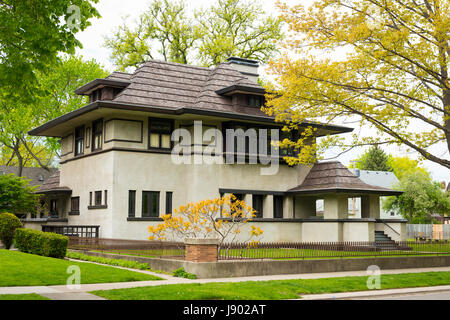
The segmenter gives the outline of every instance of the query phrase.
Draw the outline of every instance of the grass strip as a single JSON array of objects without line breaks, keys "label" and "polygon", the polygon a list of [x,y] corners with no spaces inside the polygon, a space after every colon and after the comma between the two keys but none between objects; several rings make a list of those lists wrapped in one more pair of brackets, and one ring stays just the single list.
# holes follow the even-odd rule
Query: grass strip
[{"label": "grass strip", "polygon": [[[307,294],[316,294],[361,291],[367,291],[367,276],[360,276],[356,277],[347,277],[299,280],[283,280],[216,283],[167,285],[126,289],[121,289],[90,292],[94,294],[112,300],[268,300],[295,299]],[[450,285],[450,272],[428,272],[424,273],[390,274],[381,276],[381,289],[420,287],[444,285]]]},{"label": "grass strip", "polygon": [[35,286],[58,285],[63,285],[67,283],[68,278],[74,274],[68,269],[71,265],[80,267],[80,280],[81,284],[103,283],[156,280],[161,280],[161,278],[152,275],[100,265],[88,263],[71,261],[63,259],[57,259],[24,253],[17,251],[11,251],[2,249],[0,252],[0,286]]},{"label": "grass strip", "polygon": [[18,301],[21,300],[52,300],[48,298],[34,293],[32,294],[4,294],[0,295],[0,301],[3,300],[14,300]]}]

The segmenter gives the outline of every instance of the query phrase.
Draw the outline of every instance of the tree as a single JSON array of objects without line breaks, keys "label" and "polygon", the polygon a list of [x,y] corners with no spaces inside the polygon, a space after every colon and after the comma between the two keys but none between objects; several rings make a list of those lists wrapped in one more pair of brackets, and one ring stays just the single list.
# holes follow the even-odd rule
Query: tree
[{"label": "tree", "polygon": [[363,154],[356,161],[356,168],[361,170],[382,171],[393,171],[393,168],[389,164],[389,157],[379,146],[374,146],[367,151]]},{"label": "tree", "polygon": [[125,21],[114,33],[111,37],[106,37],[105,45],[112,50],[111,60],[123,71],[129,67],[138,67],[150,59],[162,59],[166,61],[187,64],[197,62],[207,66],[215,65],[234,55],[244,58],[255,59],[266,62],[276,50],[275,41],[281,39],[281,24],[279,20],[272,17],[266,17],[261,5],[248,0],[220,0],[208,9],[195,11],[192,18],[187,11],[185,2],[181,1],[173,2],[166,0],[154,0],[147,11],[141,15],[136,28],[129,27]]},{"label": "tree", "polygon": [[[305,121],[329,122],[347,119],[359,122],[362,128],[361,135],[354,134],[351,143],[347,144],[337,138],[319,146],[339,145],[343,147],[379,144],[402,144],[415,151],[422,157],[450,169],[450,161],[441,151],[433,152],[431,147],[443,145],[446,151],[450,150],[450,86],[448,77],[449,57],[450,2],[446,0],[425,1],[399,0],[318,0],[308,8],[301,5],[290,7],[284,4],[279,4],[282,14],[281,19],[288,23],[291,36],[282,46],[294,51],[295,55],[283,54],[281,58],[273,62],[270,69],[275,78],[269,89],[267,113],[275,115],[278,121],[285,122],[288,128],[292,128]],[[323,149],[317,149],[318,157],[323,157]],[[304,145],[297,143],[299,149]]]},{"label": "tree", "polygon": [[25,103],[12,99],[0,100],[0,149],[2,153],[2,158],[7,160],[6,164],[19,166],[19,176],[22,176],[22,168],[26,165],[37,166],[48,168],[53,162],[59,151],[59,144],[56,139],[48,138],[32,137],[26,134],[31,129],[47,121],[84,106],[88,101],[86,97],[75,95],[74,90],[92,80],[108,75],[95,60],[84,61],[82,57],[72,56],[64,56],[59,62],[55,64],[46,72],[36,72],[39,89],[46,94],[38,97],[31,103]]},{"label": "tree", "polygon": [[[190,203],[184,206],[180,206],[179,209],[174,210],[174,215],[168,214],[163,216],[164,222],[155,226],[149,226],[148,230],[150,234],[149,240],[178,240],[188,238],[218,238],[221,244],[225,242],[233,243],[241,233],[242,227],[250,221],[255,216],[252,208],[246,205],[244,201],[237,199],[233,194],[216,199],[200,201],[196,203]],[[243,242],[257,243],[256,239],[262,235],[263,231],[255,226],[251,226],[251,230],[247,240]]]},{"label": "tree", "polygon": [[8,212],[16,214],[23,213],[34,212],[38,197],[34,192],[37,187],[32,187],[27,184],[30,182],[22,177],[19,177],[13,174],[7,175],[0,175],[0,212]]},{"label": "tree", "polygon": [[409,175],[416,173],[421,173],[431,178],[430,173],[423,167],[419,166],[419,162],[408,157],[395,157],[390,154],[388,161],[388,165],[392,168],[394,173],[399,180]]},{"label": "tree", "polygon": [[83,30],[90,25],[89,19],[99,16],[97,10],[91,5],[99,0],[61,0],[57,1],[41,0],[1,0],[0,5],[0,102],[6,97],[16,100],[28,101],[33,99],[38,93],[36,85],[36,71],[45,72],[47,68],[58,61],[58,54],[62,52],[74,53],[76,47],[81,47],[80,43],[75,37],[76,33]]},{"label": "tree", "polygon": [[450,197],[441,188],[439,183],[433,182],[429,176],[420,172],[416,172],[401,178],[399,184],[395,188],[404,192],[403,194],[397,197],[389,197],[383,204],[383,208],[388,211],[391,210],[398,210],[409,223],[426,223],[432,220],[431,215],[434,214],[444,214],[450,212]]}]

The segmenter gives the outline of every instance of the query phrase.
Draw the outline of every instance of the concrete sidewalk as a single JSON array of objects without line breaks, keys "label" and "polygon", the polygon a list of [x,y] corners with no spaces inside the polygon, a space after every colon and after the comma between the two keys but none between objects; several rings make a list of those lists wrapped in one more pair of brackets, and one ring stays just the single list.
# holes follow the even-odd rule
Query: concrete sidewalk
[{"label": "concrete sidewalk", "polygon": [[[203,279],[192,280],[183,278],[178,278],[171,276],[147,271],[117,267],[123,269],[155,275],[165,279],[163,280],[128,282],[93,284],[83,284],[75,289],[64,285],[46,286],[24,287],[0,287],[0,294],[23,294],[36,293],[56,300],[60,299],[65,300],[97,300],[102,298],[87,293],[91,291],[119,289],[176,284],[203,283],[226,282],[260,281],[281,280],[304,279],[312,279],[357,276],[368,276],[367,271],[340,272],[326,273],[295,274],[291,275],[275,275],[246,277]],[[442,267],[440,268],[428,268],[406,269],[382,270],[381,274],[419,273],[424,272],[450,271],[450,267]],[[304,296],[303,299],[335,299],[341,295],[346,298],[345,294],[356,297],[358,293],[351,293],[320,295],[316,295]],[[412,288],[410,289],[392,289],[395,290],[405,290],[420,289],[425,292],[427,288]],[[382,294],[380,290],[370,291],[372,295],[376,293]],[[366,296],[368,292],[363,292]]]}]

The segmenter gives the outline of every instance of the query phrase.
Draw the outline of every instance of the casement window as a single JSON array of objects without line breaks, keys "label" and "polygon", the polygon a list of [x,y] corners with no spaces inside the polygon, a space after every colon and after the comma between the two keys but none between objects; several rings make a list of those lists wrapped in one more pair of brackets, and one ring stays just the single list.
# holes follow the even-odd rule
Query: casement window
[{"label": "casement window", "polygon": [[247,105],[253,107],[262,107],[264,104],[265,100],[264,96],[254,95],[248,95],[246,96],[247,100]]},{"label": "casement window", "polygon": [[169,120],[149,118],[149,149],[163,149],[168,150],[172,149],[171,135],[173,130],[173,121]]},{"label": "casement window", "polygon": [[49,207],[50,215],[53,216],[58,216],[58,209],[57,200],[55,199],[51,199],[50,202],[50,209]]},{"label": "casement window", "polygon": [[103,125],[103,120],[101,119],[94,122],[93,121],[92,128],[92,151],[100,150],[102,149]]},{"label": "casement window", "polygon": [[97,206],[101,206],[102,204],[102,191],[95,191],[94,198],[94,205]]},{"label": "casement window", "polygon": [[84,154],[84,148],[85,134],[85,130],[84,126],[82,126],[75,129],[75,155],[79,155]]},{"label": "casement window", "polygon": [[166,212],[164,213],[168,214],[172,214],[172,197],[173,193],[171,192],[166,192]]},{"label": "casement window", "polygon": [[136,191],[134,190],[129,190],[128,201],[128,217],[135,217],[136,205]]},{"label": "casement window", "polygon": [[274,212],[274,218],[283,218],[283,196],[273,196],[273,200],[274,202],[273,206]]},{"label": "casement window", "polygon": [[107,203],[107,198],[108,200],[107,196],[108,194],[107,190],[104,190],[104,204],[106,207]]},{"label": "casement window", "polygon": [[80,201],[80,197],[72,197],[71,200],[71,212],[79,212],[79,211],[80,205],[79,207]]},{"label": "casement window", "polygon": [[263,208],[264,196],[262,195],[255,195],[255,193],[252,197],[252,208],[257,212],[253,213],[256,215],[256,218],[263,218]]},{"label": "casement window", "polygon": [[92,206],[93,194],[92,192],[89,192],[89,206]]},{"label": "casement window", "polygon": [[142,217],[159,217],[160,206],[159,205],[160,192],[150,191],[143,191],[142,194]]}]

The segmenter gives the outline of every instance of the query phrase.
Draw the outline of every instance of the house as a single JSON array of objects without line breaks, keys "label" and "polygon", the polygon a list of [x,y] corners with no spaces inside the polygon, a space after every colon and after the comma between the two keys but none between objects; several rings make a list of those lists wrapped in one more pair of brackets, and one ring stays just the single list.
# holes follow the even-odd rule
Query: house
[{"label": "house", "polygon": [[[43,168],[31,167],[22,167],[22,177],[28,180],[28,185],[38,188],[43,184],[54,174],[59,170],[55,168],[51,168],[47,170]],[[15,166],[0,166],[0,175],[6,175],[10,174],[19,175],[19,167]],[[25,219],[27,216],[27,214],[18,214],[16,213],[19,217]]]},{"label": "house", "polygon": [[[89,96],[89,104],[31,130],[30,135],[60,138],[61,145],[61,170],[39,191],[55,200],[59,217],[68,221],[59,225],[99,229],[100,238],[147,239],[149,226],[161,223],[161,215],[172,212],[173,208],[188,203],[232,193],[254,207],[258,214],[252,223],[264,229],[264,241],[374,241],[375,231],[385,231],[397,240],[406,238],[405,221],[398,221],[390,226],[380,219],[379,195],[397,195],[398,191],[366,184],[338,162],[318,163],[312,167],[304,165],[289,166],[282,158],[296,150],[274,148],[270,141],[282,139],[288,135],[295,139],[308,126],[316,127],[315,137],[351,132],[351,128],[331,124],[305,123],[289,133],[281,131],[282,125],[260,110],[264,102],[265,89],[257,83],[259,63],[255,61],[233,57],[213,68],[207,68],[152,60],[131,74],[116,72],[105,78],[95,80],[76,90],[77,94]],[[348,198],[355,195],[362,196],[362,219],[348,219]],[[316,217],[315,204],[317,199],[325,199],[324,217]]]},{"label": "house", "polygon": [[[354,171],[355,175],[359,177],[363,182],[373,185],[386,188],[392,188],[400,182],[393,172],[379,171],[362,170],[356,169]],[[357,218],[361,217],[361,198],[352,198],[349,203],[349,207],[350,213],[353,217]],[[395,211],[391,211],[387,212],[382,207],[382,203],[385,197],[380,197],[380,211],[381,209],[380,217],[384,219],[404,219],[399,213]]]}]

